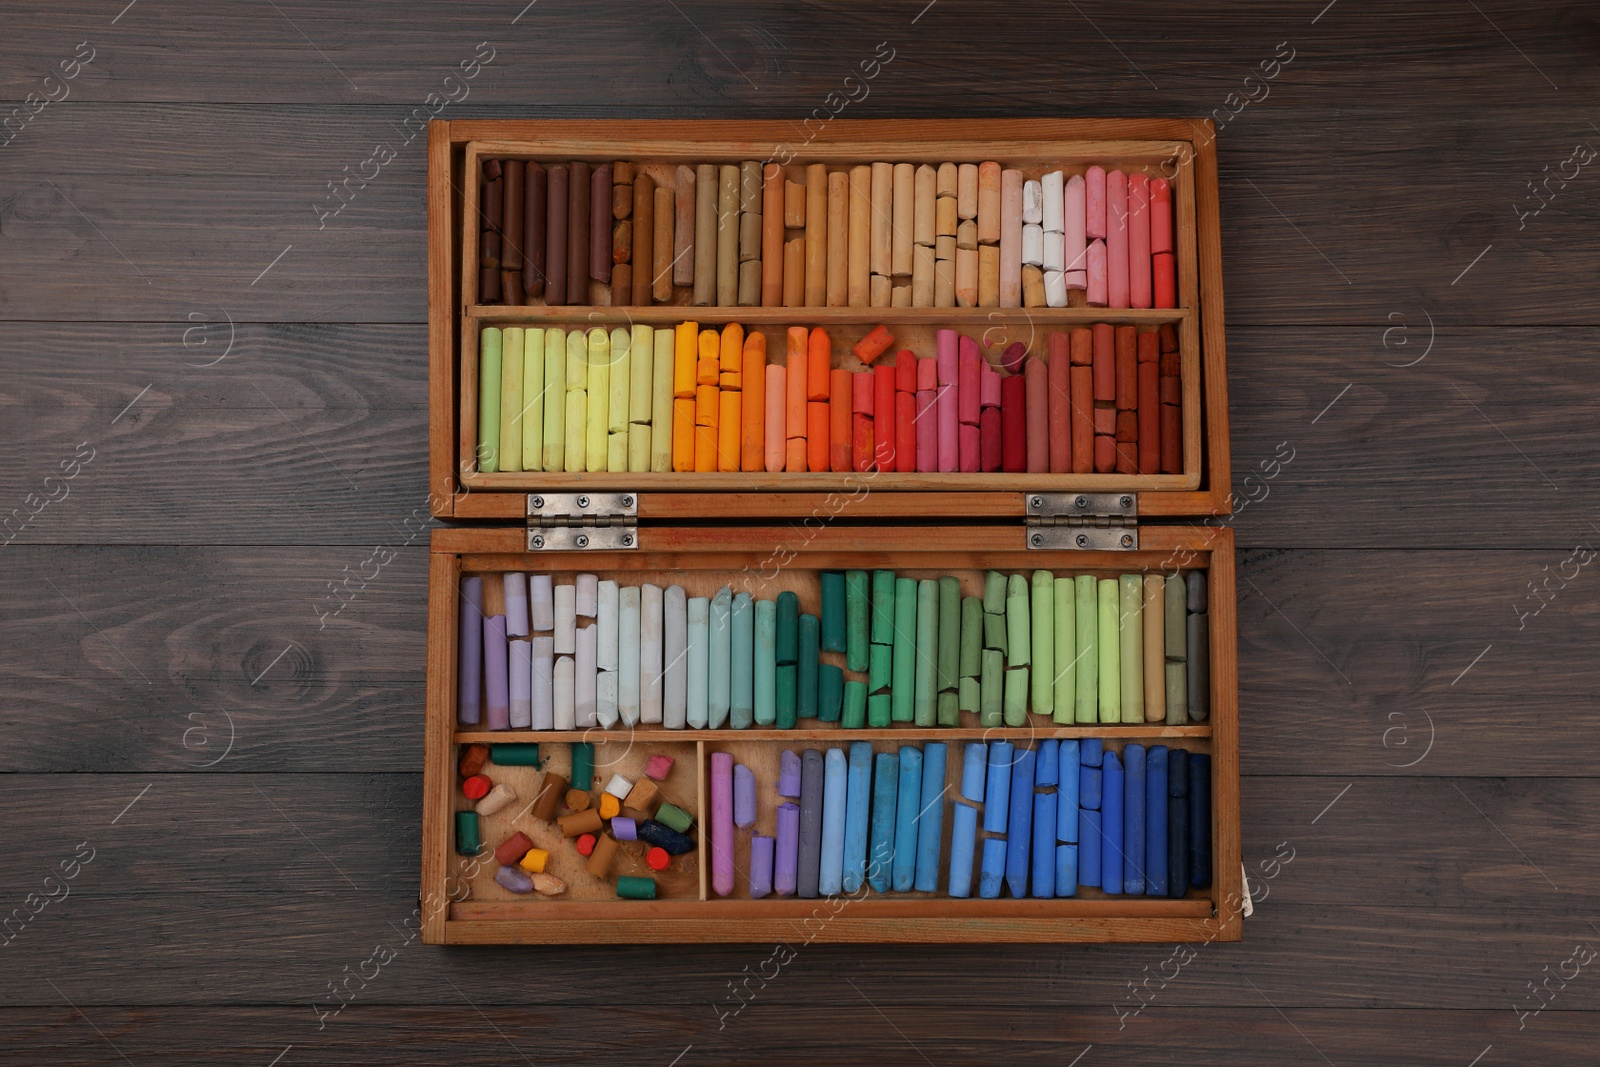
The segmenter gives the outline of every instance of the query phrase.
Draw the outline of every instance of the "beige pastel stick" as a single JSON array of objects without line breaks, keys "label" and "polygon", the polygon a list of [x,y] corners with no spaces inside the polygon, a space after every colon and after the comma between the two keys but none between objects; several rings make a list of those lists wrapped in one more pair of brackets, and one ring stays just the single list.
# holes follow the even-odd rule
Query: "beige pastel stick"
[{"label": "beige pastel stick", "polygon": [[978,307],[978,253],[976,248],[963,248],[958,246],[955,259],[955,291],[956,307]]},{"label": "beige pastel stick", "polygon": [[953,255],[949,258],[936,258],[934,264],[934,306],[942,308],[956,307],[955,286],[955,260]]},{"label": "beige pastel stick", "polygon": [[1024,178],[1021,170],[1005,169],[1001,176],[1001,213],[999,295],[1000,306],[1010,308],[1021,307],[1022,219],[1022,205]]},{"label": "beige pastel stick", "polygon": [[806,246],[805,269],[805,305],[810,306],[824,306],[826,301],[827,266],[828,258],[827,232],[829,227],[828,204],[828,184],[829,178],[825,164],[814,164],[807,167],[805,188],[806,198],[806,213],[805,236]]},{"label": "beige pastel stick", "polygon": [[913,289],[911,285],[891,285],[891,291],[890,306],[897,308],[908,308],[913,306],[912,298],[913,294]]},{"label": "beige pastel stick", "polygon": [[907,162],[893,165],[892,180],[892,198],[891,271],[879,271],[875,262],[874,269],[880,273],[890,273],[896,276],[906,276],[912,274],[913,264],[912,248],[914,237],[915,182],[915,167]]},{"label": "beige pastel stick", "polygon": [[739,168],[734,165],[723,165],[720,169],[719,193],[717,210],[716,285],[717,306],[737,306],[738,240]]},{"label": "beige pastel stick", "polygon": [[695,172],[695,196],[696,200],[694,250],[693,303],[697,306],[710,306],[716,303],[717,259],[717,213],[718,187],[717,168],[713,165],[698,165]]},{"label": "beige pastel stick", "polygon": [[863,165],[850,169],[849,206],[849,258],[847,279],[848,307],[870,307],[871,218],[872,210],[871,187],[871,167]]},{"label": "beige pastel stick", "polygon": [[916,168],[915,181],[913,227],[913,240],[916,245],[933,245],[936,233],[935,195],[936,171],[932,166],[921,165]]},{"label": "beige pastel stick", "polygon": [[935,218],[935,239],[942,237],[954,237],[958,231],[957,200],[952,196],[939,196],[936,201],[934,214]]},{"label": "beige pastel stick", "polygon": [[693,284],[695,268],[694,249],[696,199],[695,188],[695,171],[688,166],[680,165],[676,168],[674,190],[674,223],[672,245],[672,284],[688,286]]},{"label": "beige pastel stick", "polygon": [[739,230],[739,258],[741,265],[753,261],[759,262],[760,258],[764,217],[761,212],[753,212],[741,211]]},{"label": "beige pastel stick", "polygon": [[654,226],[651,295],[655,303],[670,303],[672,292],[672,270],[674,213],[673,190],[658,186],[654,192]]},{"label": "beige pastel stick", "polygon": [[1001,236],[1001,169],[999,163],[985,162],[978,166],[977,210],[978,240],[982,244],[997,243]]},{"label": "beige pastel stick", "polygon": [[959,218],[963,220],[975,220],[978,214],[979,184],[979,167],[974,164],[960,164],[958,168],[957,193]]},{"label": "beige pastel stick", "polygon": [[956,197],[958,193],[958,166],[953,163],[943,163],[938,166],[936,174],[936,197]]},{"label": "beige pastel stick", "polygon": [[889,276],[892,272],[893,188],[893,167],[887,163],[873,163],[870,168],[871,178],[871,270],[873,274]]},{"label": "beige pastel stick", "polygon": [[773,162],[765,165],[763,172],[763,202],[761,259],[762,265],[761,305],[768,307],[781,306],[783,291],[783,233],[782,218],[784,177],[781,167]]},{"label": "beige pastel stick", "polygon": [[930,245],[916,244],[913,253],[913,268],[911,288],[911,307],[934,307],[934,248]]},{"label": "beige pastel stick", "polygon": [[803,228],[806,224],[806,197],[804,184],[786,181],[785,186],[784,213],[784,223],[787,228],[794,229]]},{"label": "beige pastel stick", "polygon": [[888,307],[893,306],[892,301],[893,283],[889,277],[877,274],[872,274],[870,284],[870,307]]},{"label": "beige pastel stick", "polygon": [[826,305],[832,307],[848,306],[849,224],[849,174],[843,170],[827,174],[827,207],[828,213],[826,297]]}]

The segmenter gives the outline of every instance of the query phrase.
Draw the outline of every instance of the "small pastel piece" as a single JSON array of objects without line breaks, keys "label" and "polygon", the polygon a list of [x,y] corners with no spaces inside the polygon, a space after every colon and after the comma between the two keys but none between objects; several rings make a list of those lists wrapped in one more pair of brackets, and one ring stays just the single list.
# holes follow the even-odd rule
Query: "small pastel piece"
[{"label": "small pastel piece", "polygon": [[670,774],[674,761],[673,757],[656,754],[649,757],[646,764],[645,776],[655,781],[664,781]]},{"label": "small pastel piece", "polygon": [[634,787],[634,783],[619,774],[615,774],[608,782],[604,791],[620,799],[626,798]]}]

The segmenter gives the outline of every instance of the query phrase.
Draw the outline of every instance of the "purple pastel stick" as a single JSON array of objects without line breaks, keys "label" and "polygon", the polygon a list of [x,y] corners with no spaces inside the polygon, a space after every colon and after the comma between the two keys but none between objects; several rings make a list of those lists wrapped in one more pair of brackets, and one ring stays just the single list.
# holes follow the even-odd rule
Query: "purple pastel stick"
[{"label": "purple pastel stick", "polygon": [[792,750],[782,750],[780,754],[780,766],[777,792],[779,796],[799,798],[801,789],[802,767],[800,756]]},{"label": "purple pastel stick", "polygon": [[525,894],[532,891],[532,882],[529,875],[518,868],[510,866],[502,866],[495,875],[495,881],[504,888],[514,893]]},{"label": "purple pastel stick", "polygon": [[751,838],[749,886],[749,894],[752,899],[758,899],[766,896],[772,891],[774,853],[774,838],[757,835]]},{"label": "purple pastel stick", "polygon": [[610,821],[610,830],[613,837],[620,841],[632,841],[637,840],[637,824],[635,819],[619,815],[613,817]]},{"label": "purple pastel stick", "polygon": [[734,824],[741,829],[746,829],[753,825],[756,819],[755,780],[752,770],[745,765],[739,764],[733,767]]},{"label": "purple pastel stick", "polygon": [[505,630],[505,618],[498,615],[484,619],[483,635],[486,682],[487,728],[492,731],[509,729],[509,698],[508,651]]},{"label": "purple pastel stick", "polygon": [[725,752],[713,752],[710,757],[711,776],[712,846],[712,888],[718,896],[729,896],[734,890],[734,836],[732,755]]},{"label": "purple pastel stick", "polygon": [[774,864],[774,888],[778,896],[792,896],[796,893],[798,876],[799,848],[800,807],[792,803],[783,803],[777,808],[777,825],[776,852]]},{"label": "purple pastel stick", "polygon": [[462,725],[478,725],[481,717],[482,663],[482,583],[480,577],[470,577],[462,580],[459,591],[460,619],[458,633],[460,637],[460,657],[458,673],[458,719]]}]

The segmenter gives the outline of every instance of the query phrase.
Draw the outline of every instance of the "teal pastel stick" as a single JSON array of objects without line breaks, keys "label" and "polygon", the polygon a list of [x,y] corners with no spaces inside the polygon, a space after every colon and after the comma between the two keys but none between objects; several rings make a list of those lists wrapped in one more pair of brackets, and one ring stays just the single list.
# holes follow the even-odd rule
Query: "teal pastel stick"
[{"label": "teal pastel stick", "polygon": [[961,643],[961,600],[959,579],[952,576],[942,576],[938,581],[937,654],[937,688],[939,692],[954,691],[959,674]]},{"label": "teal pastel stick", "polygon": [[846,669],[855,672],[865,672],[868,667],[868,656],[871,603],[868,573],[857,569],[845,572],[846,626]]},{"label": "teal pastel stick", "polygon": [[1075,584],[1072,578],[1056,577],[1053,584],[1054,621],[1054,683],[1053,687],[1054,721],[1059,725],[1072,725],[1075,721],[1076,695],[1076,617]]},{"label": "teal pastel stick", "polygon": [[1055,637],[1054,574],[1045,570],[1035,570],[1031,576],[1030,591],[1032,654],[1031,673],[1031,704],[1033,713],[1053,716],[1055,707]]},{"label": "teal pastel stick", "polygon": [[776,714],[774,726],[780,729],[793,729],[797,723],[797,665],[792,664],[778,664],[776,668]]},{"label": "teal pastel stick", "polygon": [[836,664],[822,663],[817,668],[817,718],[822,722],[840,722],[842,713],[845,682],[842,669]]},{"label": "teal pastel stick", "polygon": [[868,699],[866,683],[856,679],[851,679],[844,682],[843,691],[843,708],[841,724],[845,729],[862,729],[866,724]]},{"label": "teal pastel stick", "polygon": [[770,726],[775,722],[776,710],[776,604],[770,600],[754,601],[754,642],[753,665],[754,700],[754,722],[761,726]]},{"label": "teal pastel stick", "polygon": [[922,755],[921,795],[919,806],[914,887],[917,891],[934,892],[938,891],[943,827],[942,817],[946,787],[947,745],[941,742],[928,742],[924,747]]},{"label": "teal pastel stick", "polygon": [[979,725],[985,727],[996,727],[1002,725],[1004,671],[1002,654],[998,650],[985,649],[983,653],[983,664],[980,678]]},{"label": "teal pastel stick", "polygon": [[980,869],[979,886],[979,897],[983,899],[994,899],[999,897],[1004,880],[1007,849],[1007,843],[1005,838],[984,838]]},{"label": "teal pastel stick", "polygon": [[1075,705],[1075,720],[1079,725],[1098,722],[1098,667],[1099,661],[1098,638],[1098,593],[1096,579],[1091,575],[1079,575],[1074,579],[1075,595],[1076,698]]},{"label": "teal pastel stick", "polygon": [[753,603],[750,594],[742,592],[733,596],[731,614],[730,673],[730,726],[735,729],[749,728],[753,722],[754,698],[754,618]]},{"label": "teal pastel stick", "polygon": [[858,893],[866,874],[871,792],[871,778],[873,751],[870,743],[858,741],[851,744],[849,749],[845,808],[844,849],[842,872],[842,890],[848,894]]},{"label": "teal pastel stick", "polygon": [[870,836],[871,846],[868,865],[867,880],[871,888],[879,893],[888,892],[891,886],[894,855],[894,840],[897,817],[899,769],[899,757],[893,753],[877,753],[875,759],[875,771],[872,789],[872,806],[870,824]]},{"label": "teal pastel stick", "polygon": [[887,692],[892,683],[892,662],[893,650],[891,645],[873,644],[870,647],[868,681],[868,691],[872,693]]},{"label": "teal pastel stick", "polygon": [[819,892],[824,897],[837,895],[842,890],[845,846],[847,799],[847,759],[841,748],[830,748],[825,752],[821,847],[818,888]]},{"label": "teal pastel stick", "polygon": [[1030,665],[1032,645],[1030,621],[1031,610],[1028,579],[1021,575],[1010,575],[1006,596],[1007,668]]},{"label": "teal pastel stick", "polygon": [[777,639],[776,644],[778,664],[791,664],[796,662],[798,655],[798,595],[790,590],[778,593],[776,604]]},{"label": "teal pastel stick", "polygon": [[938,638],[938,581],[927,579],[917,583],[916,630],[916,660],[913,692],[915,725],[925,727],[936,725],[936,717]]},{"label": "teal pastel stick", "polygon": [[914,718],[914,694],[916,670],[917,602],[917,582],[911,579],[901,578],[896,580],[895,596],[893,656],[893,673],[890,689],[893,721],[913,722]]},{"label": "teal pastel stick", "polygon": [[947,894],[953,898],[970,898],[973,871],[978,813],[976,808],[957,801],[953,806],[951,854],[947,886]]},{"label": "teal pastel stick", "polygon": [[982,600],[977,597],[964,597],[960,603],[960,618],[958,666],[958,678],[976,678],[981,668],[981,652],[983,645],[983,621]]},{"label": "teal pastel stick", "polygon": [[708,624],[710,647],[708,687],[708,729],[722,729],[729,718],[731,699],[731,642],[732,634],[731,615],[732,595],[730,587],[724,585],[712,599],[709,607]]},{"label": "teal pastel stick", "polygon": [[821,650],[832,652],[845,652],[847,648],[846,601],[845,576],[841,571],[823,571],[819,578],[820,590]]},{"label": "teal pastel stick", "polygon": [[872,573],[870,641],[874,644],[892,645],[894,641],[896,590],[897,583],[893,571],[877,570]]},{"label": "teal pastel stick", "polygon": [[910,891],[914,886],[918,840],[918,823],[922,777],[922,754],[915,746],[906,745],[899,748],[899,791],[897,800],[894,844],[893,885],[896,892]]},{"label": "teal pastel stick", "polygon": [[796,705],[798,718],[814,719],[818,717],[818,674],[820,627],[818,616],[803,613],[798,620],[797,688]]}]

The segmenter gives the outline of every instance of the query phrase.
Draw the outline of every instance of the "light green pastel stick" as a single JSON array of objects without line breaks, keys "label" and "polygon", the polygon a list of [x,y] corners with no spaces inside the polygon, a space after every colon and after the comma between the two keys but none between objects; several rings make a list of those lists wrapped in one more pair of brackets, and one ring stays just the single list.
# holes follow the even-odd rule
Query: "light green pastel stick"
[{"label": "light green pastel stick", "polygon": [[1005,725],[1011,727],[1019,727],[1027,725],[1030,671],[1028,667],[1013,667],[1004,671],[1003,720]]},{"label": "light green pastel stick", "polygon": [[1055,707],[1055,637],[1054,574],[1045,570],[1036,570],[1031,576],[1031,620],[1032,654],[1031,689],[1032,711],[1042,715],[1053,715]]},{"label": "light green pastel stick", "polygon": [[986,572],[983,599],[983,608],[985,612],[992,614],[1003,614],[1006,606],[1007,583],[1005,575],[994,571]]},{"label": "light green pastel stick", "polygon": [[521,327],[507,327],[503,329],[502,346],[501,406],[498,465],[502,472],[518,472],[522,470],[521,446],[522,446],[524,331]]},{"label": "light green pastel stick", "polygon": [[501,406],[500,399],[502,372],[502,330],[495,327],[484,327],[480,334],[479,355],[478,435],[476,460],[478,471],[485,473],[498,472]]},{"label": "light green pastel stick", "polygon": [[1117,579],[1102,579],[1097,582],[1099,639],[1099,721],[1103,723],[1121,723],[1120,591]]},{"label": "light green pastel stick", "polygon": [[776,720],[776,603],[772,600],[756,600],[754,604],[754,651],[753,670],[754,692],[754,723],[759,726],[771,726]]},{"label": "light green pastel stick", "polygon": [[[862,570],[848,570],[845,575],[846,605],[846,669],[855,672],[867,671],[869,665],[869,619],[870,611],[869,574]],[[862,705],[864,714],[865,702],[863,693]]]},{"label": "light green pastel stick", "polygon": [[[963,712],[970,712],[975,713],[979,711],[981,698],[981,686],[978,677],[964,677],[959,680],[958,689],[958,709]],[[980,648],[980,665],[982,657],[982,652]]]},{"label": "light green pastel stick", "polygon": [[1003,655],[997,650],[986,648],[983,652],[979,683],[980,688],[979,703],[979,725],[983,727],[993,727],[1002,725],[1003,676],[1005,672]]},{"label": "light green pastel stick", "polygon": [[654,351],[651,396],[649,466],[650,472],[667,472],[671,470],[671,457],[674,339],[673,331],[669,329],[654,331],[653,342]]},{"label": "light green pastel stick", "polygon": [[1143,725],[1144,721],[1143,674],[1143,580],[1140,574],[1124,574],[1119,578],[1120,602],[1119,628],[1121,715],[1123,723]]},{"label": "light green pastel stick", "polygon": [[585,433],[585,466],[588,472],[608,471],[609,446],[610,374],[611,361],[610,336],[604,328],[596,328],[589,331],[587,338],[587,396],[588,402]]},{"label": "light green pastel stick", "polygon": [[1071,577],[1057,577],[1054,581],[1054,702],[1054,721],[1058,724],[1071,724],[1075,722],[1077,658],[1075,584]]},{"label": "light green pastel stick", "polygon": [[958,671],[958,678],[976,678],[981,670],[981,655],[983,644],[983,614],[981,597],[964,597],[961,602],[960,632],[959,637],[960,645]]},{"label": "light green pastel stick", "polygon": [[1030,621],[1029,579],[1021,575],[1010,575],[1008,583],[1005,612],[1007,636],[1006,652],[1008,669],[1016,667],[1029,665],[1032,648]]},{"label": "light green pastel stick", "polygon": [[1187,725],[1187,637],[1186,582],[1180,573],[1167,578],[1164,589],[1164,627],[1166,670],[1166,724],[1171,725]]},{"label": "light green pastel stick", "polygon": [[525,471],[543,471],[545,354],[545,330],[541,328],[525,328],[524,344],[522,464]]},{"label": "light green pastel stick", "polygon": [[1098,722],[1098,672],[1099,660],[1098,637],[1098,601],[1097,580],[1091,575],[1080,575],[1075,577],[1076,700],[1075,704],[1076,722],[1081,724]]},{"label": "light green pastel stick", "polygon": [[1166,725],[1187,725],[1187,663],[1174,663],[1169,660],[1165,666],[1166,688]]},{"label": "light green pastel stick", "polygon": [[1001,652],[1003,657],[1007,649],[1007,618],[1004,612],[998,613],[992,613],[985,611],[983,615],[984,634],[983,647]]},{"label": "light green pastel stick", "polygon": [[938,581],[937,658],[937,688],[939,692],[954,691],[959,676],[961,595],[959,579],[952,576],[942,576]]},{"label": "light green pastel stick", "polygon": [[559,472],[565,470],[566,358],[566,331],[560,327],[552,327],[545,330],[544,364],[545,394],[543,437],[543,470],[551,472]]},{"label": "light green pastel stick", "polygon": [[586,468],[588,409],[588,340],[583,330],[572,330],[566,336],[566,371],[565,378],[567,394],[565,426],[565,469],[569,472],[584,472]]},{"label": "light green pastel stick", "polygon": [[916,725],[925,727],[936,725],[936,713],[938,666],[939,583],[931,578],[917,583],[916,628],[916,666],[914,680],[914,720]]},{"label": "light green pastel stick", "polygon": [[917,596],[917,581],[906,578],[896,578],[895,585],[892,677],[890,689],[891,695],[891,721],[914,721],[914,695],[916,672]]},{"label": "light green pastel stick", "polygon": [[652,417],[652,391],[654,360],[654,329],[647,325],[633,325],[631,331],[629,354],[629,376],[627,421],[631,424],[648,424]]},{"label": "light green pastel stick", "polygon": [[956,691],[950,690],[937,693],[937,725],[942,726],[957,727],[960,723],[958,700],[958,695]]}]

